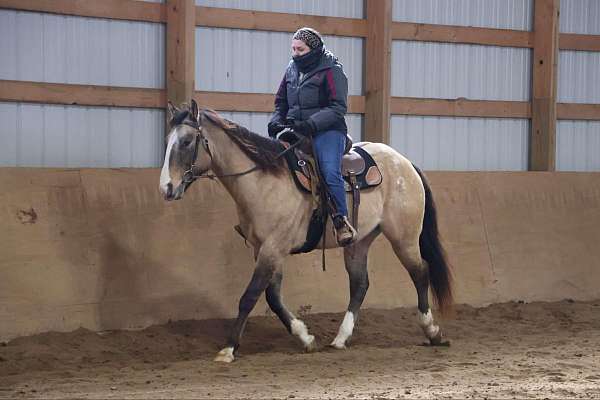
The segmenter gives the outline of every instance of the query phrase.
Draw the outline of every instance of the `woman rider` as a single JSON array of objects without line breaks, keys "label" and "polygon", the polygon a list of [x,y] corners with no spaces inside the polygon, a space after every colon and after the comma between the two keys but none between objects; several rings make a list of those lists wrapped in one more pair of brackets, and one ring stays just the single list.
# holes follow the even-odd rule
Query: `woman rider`
[{"label": "woman rider", "polygon": [[288,125],[293,124],[294,132],[313,137],[315,150],[321,173],[329,188],[329,192],[335,206],[332,218],[339,246],[345,246],[353,242],[357,233],[349,222],[343,178],[341,174],[341,160],[345,149],[347,128],[344,117],[347,110],[347,101],[348,83],[342,65],[332,53],[325,49],[321,35],[314,29],[303,27],[294,34],[291,46],[292,56],[275,98],[275,111],[268,125],[268,133],[273,138]]}]

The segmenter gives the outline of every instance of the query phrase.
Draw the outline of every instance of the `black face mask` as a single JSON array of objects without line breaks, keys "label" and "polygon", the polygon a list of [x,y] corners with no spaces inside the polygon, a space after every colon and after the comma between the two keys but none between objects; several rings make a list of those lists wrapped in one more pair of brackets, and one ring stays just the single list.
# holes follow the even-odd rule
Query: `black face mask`
[{"label": "black face mask", "polygon": [[312,69],[317,66],[324,52],[323,46],[319,46],[321,47],[316,48],[305,54],[300,56],[293,56],[292,58],[299,71],[303,73],[307,73]]}]

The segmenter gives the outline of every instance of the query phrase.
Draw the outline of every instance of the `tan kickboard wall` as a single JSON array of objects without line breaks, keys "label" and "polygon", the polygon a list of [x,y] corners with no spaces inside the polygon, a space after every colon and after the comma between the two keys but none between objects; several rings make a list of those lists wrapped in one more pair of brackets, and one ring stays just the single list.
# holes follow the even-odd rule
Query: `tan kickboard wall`
[{"label": "tan kickboard wall", "polygon": [[[182,201],[166,203],[158,192],[159,169],[50,169],[0,168],[0,173],[0,206],[2,211],[0,241],[0,340],[52,330],[67,331],[82,327],[94,330],[124,328],[133,329],[177,319],[199,319],[235,316],[238,301],[253,271],[252,252],[232,228],[237,222],[233,201],[216,182],[196,182]],[[440,230],[454,270],[456,302],[478,305],[514,300],[558,300],[566,298],[585,300],[600,298],[600,173],[497,172],[432,172],[428,174],[438,207]],[[305,312],[344,312],[348,299],[348,282],[340,250],[327,251],[327,272],[321,270],[320,252],[289,258],[284,273],[283,299],[291,310]],[[370,254],[370,288],[363,307],[386,308],[416,304],[416,295],[410,279],[383,237],[376,241]],[[253,314],[264,315],[268,308],[262,298]]]}]

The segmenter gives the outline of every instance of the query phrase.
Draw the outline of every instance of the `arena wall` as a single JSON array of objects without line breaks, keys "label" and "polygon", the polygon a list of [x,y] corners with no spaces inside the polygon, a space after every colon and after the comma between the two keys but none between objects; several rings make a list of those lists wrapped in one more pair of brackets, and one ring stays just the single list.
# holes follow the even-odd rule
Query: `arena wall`
[{"label": "arena wall", "polygon": [[[0,340],[47,331],[69,331],[82,327],[98,331],[114,329],[135,329],[170,320],[234,317],[238,301],[253,271],[252,252],[232,228],[237,222],[233,201],[216,182],[197,182],[182,201],[166,203],[158,193],[158,169],[53,169],[1,168],[0,172],[2,221],[0,255]],[[600,275],[596,273],[600,256],[600,174],[594,173],[506,172],[428,172],[438,209],[441,234],[454,270],[456,302],[480,306],[496,302],[573,299],[584,300],[600,298]],[[300,313],[344,311],[348,300],[348,284],[340,250],[327,251],[327,271],[322,272],[320,253],[290,257],[285,269],[283,293],[289,308]],[[370,255],[370,287],[364,307],[385,308],[416,305],[416,294],[408,276],[383,238],[377,240]],[[261,299],[253,315],[269,314],[267,304]]]}]

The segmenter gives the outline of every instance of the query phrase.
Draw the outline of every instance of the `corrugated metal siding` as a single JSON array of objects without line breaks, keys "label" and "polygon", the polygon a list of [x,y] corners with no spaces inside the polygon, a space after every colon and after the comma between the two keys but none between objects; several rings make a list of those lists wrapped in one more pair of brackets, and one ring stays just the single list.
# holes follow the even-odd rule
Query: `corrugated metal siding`
[{"label": "corrugated metal siding", "polygon": [[[268,113],[231,112],[220,112],[219,114],[226,118],[231,120],[243,126],[256,133],[267,136],[267,124],[272,114]],[[348,128],[348,132],[355,142],[360,141],[362,136],[362,124],[363,116],[360,114],[348,114],[346,117],[346,121]]]},{"label": "corrugated metal siding", "polygon": [[[600,171],[600,121],[564,121],[557,122],[556,155],[556,169],[562,171]],[[568,103],[591,103],[600,104],[600,53],[562,50],[560,54],[558,81],[558,101]],[[561,0],[560,9],[560,31],[564,33],[572,33],[596,35],[600,35],[600,0]]]},{"label": "corrugated metal siding", "polygon": [[296,0],[196,0],[196,5],[202,6],[228,8],[261,11],[266,11],[299,14],[318,15],[354,18],[363,18],[363,0],[345,0],[341,1],[323,0],[304,0],[300,1]]},{"label": "corrugated metal siding", "polygon": [[46,82],[160,88],[165,87],[165,29],[162,24],[152,23],[123,21],[6,10],[0,10],[0,79]]},{"label": "corrugated metal siding", "polygon": [[[392,49],[392,96],[426,98],[526,101],[530,100],[531,74],[531,49],[509,48],[490,46],[422,42],[394,41]],[[417,164],[428,170],[527,170],[529,120],[523,119],[502,119],[400,116],[392,116],[391,121],[391,145]],[[533,19],[533,0],[393,0],[393,20],[397,21],[521,30],[531,30]]]},{"label": "corrugated metal siding", "polygon": [[558,92],[559,102],[580,103],[591,103],[600,104],[600,52],[560,51],[559,70],[559,83]]},{"label": "corrugated metal siding", "polygon": [[164,150],[164,138],[165,116],[163,110],[130,109],[29,104],[23,103],[0,103],[0,166],[55,167],[158,167],[162,161]]},{"label": "corrugated metal siding", "polygon": [[[162,24],[111,20],[6,10],[0,10],[0,74],[0,79],[36,81],[41,82],[158,88],[165,87],[165,29]],[[158,167],[163,157],[164,112],[158,110],[42,105],[19,103],[0,103],[0,166],[92,167]]]},{"label": "corrugated metal siding", "polygon": [[561,0],[560,5],[560,31],[566,33],[574,33],[596,35],[600,35],[600,1],[596,0]]},{"label": "corrugated metal siding", "polygon": [[393,20],[397,21],[466,26],[487,27],[491,28],[525,30],[532,30],[533,14],[533,0],[393,0]]},{"label": "corrugated metal siding", "polygon": [[410,116],[392,116],[391,121],[391,145],[417,165],[427,170],[526,170],[528,159],[528,144],[529,120],[518,119],[426,117]]},{"label": "corrugated metal siding", "polygon": [[392,47],[392,96],[436,98],[455,98],[464,97],[469,99],[526,101],[530,99],[531,75],[531,49],[525,49],[472,45],[423,42],[394,41]]},{"label": "corrugated metal siding", "polygon": [[[290,50],[291,34],[287,33],[211,28],[196,28],[196,90],[262,93],[272,93],[276,92],[290,58]],[[349,79],[349,94],[358,95],[362,94],[362,65],[363,39],[324,36],[325,46],[333,51],[344,65],[344,69]]]},{"label": "corrugated metal siding", "polygon": [[556,168],[560,171],[600,171],[600,121],[573,121],[564,120],[558,121],[557,128],[557,135]]}]

